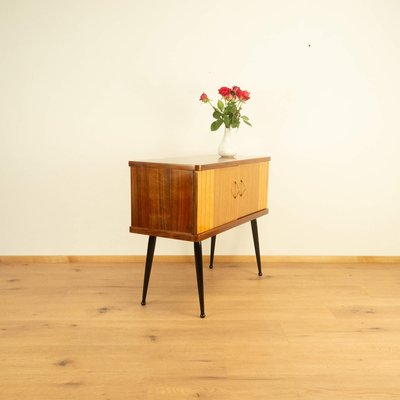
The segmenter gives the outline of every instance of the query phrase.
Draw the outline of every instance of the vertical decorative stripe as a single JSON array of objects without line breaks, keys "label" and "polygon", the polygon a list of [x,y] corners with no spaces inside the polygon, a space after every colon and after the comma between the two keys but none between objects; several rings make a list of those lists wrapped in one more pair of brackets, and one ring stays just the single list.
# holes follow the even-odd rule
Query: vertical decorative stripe
[{"label": "vertical decorative stripe", "polygon": [[214,170],[210,169],[196,172],[198,181],[197,200],[197,234],[208,230],[214,227],[214,194],[215,190],[214,181]]},{"label": "vertical decorative stripe", "polygon": [[268,207],[267,198],[268,200],[268,182],[269,166],[269,162],[261,162],[263,163],[259,163],[259,184],[258,209],[260,210],[264,209]]}]

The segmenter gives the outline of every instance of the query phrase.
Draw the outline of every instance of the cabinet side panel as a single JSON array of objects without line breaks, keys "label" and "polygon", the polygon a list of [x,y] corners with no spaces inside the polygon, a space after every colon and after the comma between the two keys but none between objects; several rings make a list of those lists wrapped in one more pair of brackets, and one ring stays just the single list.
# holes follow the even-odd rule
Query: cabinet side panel
[{"label": "cabinet side panel", "polygon": [[132,222],[132,227],[178,232],[185,232],[192,233],[193,227],[193,171],[179,170],[164,168],[156,168],[141,166],[131,166]]},{"label": "cabinet side panel", "polygon": [[269,167],[269,162],[263,162],[259,164],[259,188],[258,209],[261,210],[267,208],[268,208],[268,189]]},{"label": "cabinet side panel", "polygon": [[215,185],[214,180],[214,170],[210,169],[210,170],[195,172],[197,179],[197,231],[194,233],[200,233],[208,230],[214,227],[214,195]]}]

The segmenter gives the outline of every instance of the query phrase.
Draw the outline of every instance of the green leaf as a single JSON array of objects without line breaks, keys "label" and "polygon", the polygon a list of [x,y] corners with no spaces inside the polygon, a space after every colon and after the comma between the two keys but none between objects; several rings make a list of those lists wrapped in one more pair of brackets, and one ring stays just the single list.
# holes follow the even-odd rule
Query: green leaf
[{"label": "green leaf", "polygon": [[252,127],[252,124],[246,120],[243,120],[243,122]]},{"label": "green leaf", "polygon": [[221,125],[222,125],[223,121],[222,119],[219,119],[215,121],[211,124],[211,131],[215,131],[218,130]]},{"label": "green leaf", "polygon": [[249,117],[248,117],[244,115],[240,117],[245,121],[249,121]]},{"label": "green leaf", "polygon": [[217,119],[221,118],[222,115],[221,112],[216,110],[215,112],[214,110],[213,116],[216,120]]},{"label": "green leaf", "polygon": [[217,105],[220,111],[223,111],[224,105],[222,101],[220,100],[218,100]]}]

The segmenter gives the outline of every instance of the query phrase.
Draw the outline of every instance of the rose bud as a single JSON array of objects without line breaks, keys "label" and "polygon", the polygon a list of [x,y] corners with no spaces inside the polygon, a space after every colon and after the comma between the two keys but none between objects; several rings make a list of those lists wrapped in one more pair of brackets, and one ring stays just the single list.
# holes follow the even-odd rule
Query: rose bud
[{"label": "rose bud", "polygon": [[241,87],[235,86],[232,87],[232,92],[233,92],[235,96],[237,96],[237,92],[242,90],[239,88]]},{"label": "rose bud", "polygon": [[205,103],[207,103],[209,100],[208,96],[204,93],[201,94],[203,95],[201,95],[199,100]]}]

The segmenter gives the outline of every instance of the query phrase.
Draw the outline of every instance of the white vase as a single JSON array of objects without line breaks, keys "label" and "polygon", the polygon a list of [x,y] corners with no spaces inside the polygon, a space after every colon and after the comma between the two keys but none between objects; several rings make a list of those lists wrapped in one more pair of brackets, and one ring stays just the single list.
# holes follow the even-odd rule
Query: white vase
[{"label": "white vase", "polygon": [[225,126],[225,130],[223,138],[218,148],[218,154],[222,157],[232,157],[236,155],[236,149],[233,142],[231,137],[233,130],[232,128],[226,128]]}]

